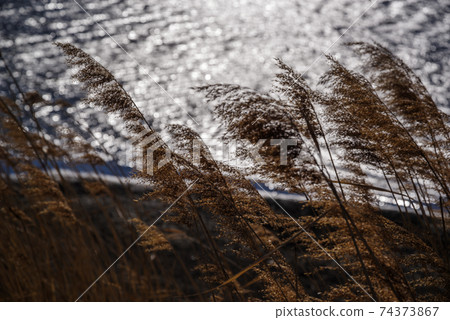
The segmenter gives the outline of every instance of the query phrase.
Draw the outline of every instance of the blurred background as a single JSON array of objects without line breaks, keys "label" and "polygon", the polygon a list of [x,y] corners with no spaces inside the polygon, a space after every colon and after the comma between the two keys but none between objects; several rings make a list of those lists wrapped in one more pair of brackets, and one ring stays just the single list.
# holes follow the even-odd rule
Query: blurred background
[{"label": "blurred background", "polygon": [[[89,127],[111,152],[121,158],[125,138],[119,123],[99,110],[84,105],[79,101],[83,96],[80,86],[71,79],[62,54],[51,42],[69,42],[85,50],[111,71],[130,94],[154,127],[158,129],[169,123],[186,123],[207,138],[219,136],[220,125],[212,116],[211,109],[191,87],[212,83],[235,83],[261,90],[268,90],[276,70],[273,58],[278,57],[301,72],[308,71],[305,75],[312,87],[327,66],[323,57],[310,66],[368,7],[372,6],[345,34],[329,52],[349,66],[353,64],[352,55],[341,45],[348,41],[377,41],[391,50],[407,63],[421,78],[440,108],[447,112],[450,95],[450,2],[446,0],[400,0],[394,1],[376,0],[280,0],[274,1],[252,0],[191,0],[187,1],[129,0],[58,0],[52,1],[0,0],[0,50],[22,86],[26,90],[36,90],[49,99],[65,98],[73,105],[64,109],[57,107],[40,108],[38,116],[51,128],[56,125]],[[11,80],[0,63],[0,95],[10,95]],[[188,112],[195,119],[196,123],[188,116]]]}]

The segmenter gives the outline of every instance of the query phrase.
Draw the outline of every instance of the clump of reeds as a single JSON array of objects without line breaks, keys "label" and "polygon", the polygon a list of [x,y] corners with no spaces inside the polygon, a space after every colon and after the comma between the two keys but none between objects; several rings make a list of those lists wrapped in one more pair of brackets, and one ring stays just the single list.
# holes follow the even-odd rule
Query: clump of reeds
[{"label": "clump of reeds", "polygon": [[[139,236],[139,232],[128,219],[141,217],[144,209],[133,201],[134,194],[123,180],[118,186],[107,185],[100,173],[99,166],[107,167],[112,173],[121,170],[103,160],[97,151],[78,134],[64,127],[53,132],[57,139],[48,139],[46,118],[36,117],[40,108],[55,106],[61,107],[68,106],[68,102],[44,100],[37,92],[24,92],[10,70],[10,66],[3,59],[4,65],[11,77],[12,98],[0,97],[0,183],[1,187],[0,206],[2,230],[0,249],[1,254],[0,275],[1,282],[0,297],[1,301],[75,301],[132,242]],[[144,249],[136,249],[101,279],[81,299],[89,300],[123,301],[167,300],[172,298],[167,293],[167,287],[174,285],[173,269],[169,269],[156,258],[149,256]],[[179,280],[173,290],[181,298],[183,292],[179,287],[190,281]],[[91,167],[91,176],[84,176],[79,164]],[[159,204],[152,207],[150,214],[154,215],[163,210]],[[68,165],[75,177],[64,175]],[[85,133],[95,138],[92,131]],[[153,274],[163,274],[158,279]]]},{"label": "clump of reeds", "polygon": [[[361,74],[349,70],[329,55],[330,68],[321,79],[317,90],[312,90],[301,76],[280,60],[276,61],[282,72],[276,76],[274,89],[281,98],[276,98],[234,85],[219,84],[200,87],[209,101],[216,101],[216,112],[226,125],[228,135],[238,139],[247,139],[254,142],[264,139],[292,138],[299,142],[290,148],[291,162],[281,167],[279,156],[268,143],[259,148],[264,160],[256,162],[250,173],[269,178],[290,190],[303,193],[320,219],[313,225],[327,235],[318,242],[336,257],[344,259],[339,263],[358,281],[349,280],[345,283],[327,289],[325,296],[329,299],[354,299],[362,293],[356,282],[364,284],[366,290],[375,300],[403,300],[428,299],[433,295],[422,288],[431,278],[435,281],[448,281],[448,256],[444,212],[448,212],[448,189],[448,118],[439,111],[421,82],[401,61],[380,45],[357,43],[358,52],[369,56],[364,66],[373,80],[374,85]],[[403,230],[383,217],[374,206],[373,190],[390,193],[397,203],[409,201],[425,233],[422,239],[418,238],[410,224],[411,215],[404,206],[398,206],[405,222]],[[327,259],[326,253],[307,237],[294,239],[308,249],[309,257]],[[367,184],[365,177],[374,171],[385,177],[388,187],[384,190]],[[418,280],[414,275],[421,272],[434,274]],[[441,210],[432,209],[431,204],[437,204],[436,195],[440,198]],[[318,268],[310,273],[319,276],[322,268]],[[435,296],[444,297],[448,292],[442,290]],[[326,269],[335,268],[338,273],[339,267],[326,265]],[[405,248],[413,252],[406,255]],[[397,236],[392,240],[393,229]]]},{"label": "clump of reeds", "polygon": [[[82,50],[70,44],[58,44],[87,93],[86,102],[122,119],[130,136],[152,137],[154,164],[165,161],[165,165],[135,173],[147,191],[137,195],[125,182],[116,187],[109,185],[98,172],[98,166],[111,166],[76,132],[66,129],[56,132],[62,144],[56,144],[47,138],[44,120],[36,117],[36,109],[54,102],[44,100],[36,93],[24,93],[10,71],[19,98],[0,98],[0,159],[1,217],[4,228],[0,250],[2,254],[0,299],[5,300],[145,300],[270,301],[412,301],[448,299],[449,262],[446,222],[448,218],[448,119],[437,107],[421,82],[403,62],[378,44],[351,44],[364,58],[364,75],[350,70],[331,57],[329,71],[321,78],[318,89],[312,89],[298,73],[279,59],[274,88],[280,98],[236,85],[218,84],[198,88],[215,106],[216,113],[225,125],[227,138],[244,139],[252,146],[264,140],[258,151],[262,158],[244,171],[217,161],[198,134],[186,126],[176,125],[167,127],[172,139],[170,147],[152,127],[132,99],[110,72]],[[259,176],[291,192],[303,194],[307,200],[295,206],[301,214],[294,215],[276,201],[270,206],[246,176]],[[388,193],[396,202],[402,218],[400,225],[388,219],[376,206],[377,193]],[[281,165],[279,147],[270,143],[270,139],[295,139],[296,143],[288,147],[288,163]],[[366,178],[375,172],[384,178],[388,187],[371,186]],[[59,166],[62,162],[71,166],[77,174],[76,181],[68,180]],[[77,169],[79,163],[90,165],[96,175],[85,179]],[[242,148],[238,154],[247,161],[252,156],[249,148]],[[410,210],[400,204],[408,202],[415,204]],[[138,245],[128,248],[138,238]],[[125,250],[126,255],[114,263]]]}]

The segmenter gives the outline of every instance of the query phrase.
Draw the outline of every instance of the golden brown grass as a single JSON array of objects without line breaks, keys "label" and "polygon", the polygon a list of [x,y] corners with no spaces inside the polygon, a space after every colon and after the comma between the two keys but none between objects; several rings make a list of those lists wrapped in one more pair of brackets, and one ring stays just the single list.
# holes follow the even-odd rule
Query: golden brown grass
[{"label": "golden brown grass", "polygon": [[[79,134],[66,129],[57,131],[59,145],[48,139],[35,111],[43,106],[55,104],[40,97],[36,92],[24,93],[10,72],[13,86],[21,98],[0,97],[0,120],[0,215],[3,228],[0,245],[0,299],[8,301],[74,301],[141,235],[140,241],[80,298],[84,301],[366,301],[440,301],[449,299],[449,262],[447,233],[449,188],[448,151],[448,117],[439,111],[422,83],[404,63],[378,44],[355,43],[350,44],[362,58],[365,77],[328,56],[330,67],[315,90],[294,70],[278,59],[280,73],[276,75],[274,87],[280,98],[235,85],[219,84],[196,88],[215,104],[216,114],[225,125],[227,138],[246,139],[255,145],[260,139],[296,139],[297,144],[288,148],[288,165],[279,165],[279,147],[266,142],[259,150],[262,160],[244,171],[216,161],[196,131],[181,125],[167,127],[175,147],[170,148],[150,125],[131,98],[111,73],[83,51],[70,44],[59,44],[77,78],[87,92],[87,102],[122,119],[131,137],[145,131],[155,136],[160,146],[154,154],[156,164],[169,152],[173,155],[168,164],[149,173],[145,170],[136,174],[146,191],[139,194],[126,184],[111,186],[98,174],[88,179],[79,174],[75,181],[67,178],[59,166],[63,162],[77,171],[76,164],[89,165],[96,174],[99,165],[109,166]],[[247,175],[259,175],[289,191],[305,195],[308,202],[296,205],[296,214],[291,218],[277,204],[270,206],[247,179]],[[388,192],[396,200],[403,220],[399,225],[388,219],[376,208],[374,192]],[[386,178],[387,190],[368,184],[366,175],[373,171]],[[416,202],[413,215],[400,205],[399,200]],[[192,157],[193,140],[199,141],[200,160]],[[171,203],[171,208],[155,226],[149,227]],[[245,148],[238,153],[247,160],[251,153]]]}]

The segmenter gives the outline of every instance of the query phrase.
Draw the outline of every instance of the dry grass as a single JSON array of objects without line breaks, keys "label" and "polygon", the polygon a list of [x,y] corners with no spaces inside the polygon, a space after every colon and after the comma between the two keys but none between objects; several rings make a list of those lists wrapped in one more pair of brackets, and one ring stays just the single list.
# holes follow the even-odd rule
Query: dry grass
[{"label": "dry grass", "polygon": [[[0,299],[7,301],[71,301],[77,299],[136,238],[145,232],[140,241],[82,296],[83,301],[365,301],[444,301],[449,299],[449,260],[447,231],[449,199],[449,133],[447,116],[439,111],[421,82],[406,65],[378,44],[353,43],[356,52],[362,56],[364,76],[347,68],[331,57],[329,70],[314,91],[299,74],[280,60],[274,86],[279,98],[235,85],[219,84],[198,88],[215,107],[217,115],[225,126],[227,137],[246,140],[255,144],[261,139],[296,139],[297,144],[289,148],[288,165],[279,165],[279,147],[265,143],[260,150],[261,160],[245,171],[215,161],[206,144],[199,144],[200,159],[194,159],[191,150],[193,141],[201,141],[199,134],[184,126],[177,125],[168,127],[175,148],[170,148],[151,127],[131,98],[111,73],[83,51],[69,44],[58,44],[87,93],[87,102],[121,118],[132,137],[145,130],[156,136],[160,146],[154,154],[156,164],[169,151],[172,155],[171,161],[151,174],[145,170],[136,174],[146,191],[138,193],[126,184],[116,186],[106,183],[100,175],[86,179],[79,174],[75,182],[61,172],[61,162],[77,171],[77,164],[89,165],[95,174],[101,166],[109,166],[113,172],[119,169],[106,162],[78,133],[66,129],[55,131],[61,143],[53,144],[35,113],[39,108],[61,102],[46,101],[35,92],[25,93],[10,73],[17,99],[0,97],[0,189],[0,217],[3,228],[0,245]],[[295,205],[295,220],[263,199],[246,177],[255,174],[275,182],[286,190],[305,195],[307,203]],[[395,200],[416,202],[413,215],[399,204],[401,223],[393,223],[376,208],[373,192],[389,192]],[[374,172],[385,177],[388,190],[367,184],[367,175]],[[174,204],[159,224],[147,228],[170,204]],[[239,155],[247,159],[251,154],[244,148]],[[430,203],[438,203],[439,211],[433,208]],[[299,223],[309,234],[300,229]]]}]

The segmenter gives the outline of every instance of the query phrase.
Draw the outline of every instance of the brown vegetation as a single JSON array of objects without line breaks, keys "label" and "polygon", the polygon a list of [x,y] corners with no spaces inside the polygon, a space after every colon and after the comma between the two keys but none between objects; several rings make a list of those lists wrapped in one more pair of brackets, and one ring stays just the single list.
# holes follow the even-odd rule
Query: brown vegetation
[{"label": "brown vegetation", "polygon": [[[450,172],[448,166],[449,140],[448,117],[438,109],[422,83],[404,63],[378,44],[355,43],[349,44],[362,57],[364,76],[347,68],[331,57],[327,57],[330,68],[313,90],[300,75],[280,60],[274,86],[279,98],[236,85],[220,84],[197,88],[215,107],[216,113],[225,126],[227,138],[244,139],[255,145],[261,139],[295,139],[297,144],[289,147],[287,165],[279,165],[279,147],[266,142],[258,149],[262,159],[244,171],[216,161],[204,143],[199,146],[200,159],[194,159],[192,152],[193,141],[202,141],[193,129],[178,125],[168,127],[174,147],[170,148],[152,128],[132,99],[110,72],[83,51],[70,44],[58,44],[88,95],[87,102],[121,118],[131,137],[147,132],[141,139],[153,134],[159,146],[154,155],[156,164],[170,151],[171,161],[150,173],[145,170],[136,173],[146,191],[140,194],[124,183],[114,186],[106,183],[100,174],[87,178],[68,179],[59,167],[62,161],[77,173],[76,164],[89,165],[96,174],[100,165],[109,166],[77,133],[63,128],[55,133],[63,143],[55,144],[46,135],[34,110],[56,102],[46,101],[36,93],[24,93],[11,73],[11,79],[20,98],[0,97],[0,217],[3,228],[0,245],[0,300],[12,301],[136,301],[444,301],[449,299],[449,259],[447,229]],[[286,190],[306,196],[307,203],[295,203],[295,214],[276,201],[269,205],[246,177],[256,175],[276,183]],[[402,220],[396,224],[380,212],[375,203],[374,192],[388,193],[396,200]],[[368,184],[367,175],[374,172],[385,178],[388,189]],[[399,200],[415,202],[413,214],[400,205]],[[242,148],[239,156],[250,159],[250,148]],[[32,124],[23,124],[26,117]],[[137,246],[129,247],[138,238]]]}]

